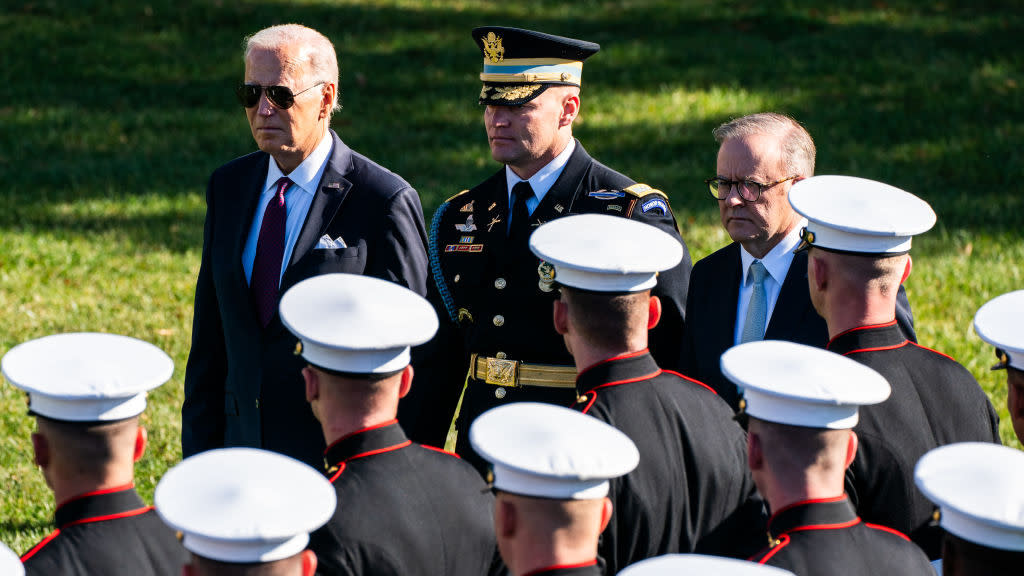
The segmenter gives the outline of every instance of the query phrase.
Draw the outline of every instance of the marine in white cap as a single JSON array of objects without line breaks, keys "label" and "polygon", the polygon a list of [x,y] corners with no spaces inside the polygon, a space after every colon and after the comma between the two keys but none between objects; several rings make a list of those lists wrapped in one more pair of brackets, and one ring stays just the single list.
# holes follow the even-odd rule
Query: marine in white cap
[{"label": "marine in white cap", "polygon": [[746,561],[698,554],[671,554],[645,560],[630,566],[618,573],[622,576],[678,576],[682,575],[697,576],[794,576],[792,572],[778,568]]},{"label": "marine in white cap", "polygon": [[890,395],[890,386],[879,373],[857,362],[818,348],[785,341],[769,340],[745,343],[727,350],[721,357],[722,372],[743,391],[745,416],[749,419],[747,460],[757,486],[773,513],[768,523],[769,545],[750,560],[783,568],[800,575],[865,576],[890,573],[911,576],[931,576],[932,569],[924,553],[901,532],[863,522],[844,490],[845,471],[858,451],[858,435],[851,430],[858,422],[860,407],[881,403]]},{"label": "marine in white cap", "polygon": [[648,349],[648,331],[660,322],[662,301],[651,293],[659,280],[659,273],[676,265],[682,256],[682,246],[668,234],[642,223],[605,215],[585,214],[565,217],[540,226],[530,239],[530,247],[541,260],[541,281],[560,289],[554,305],[554,325],[574,359],[577,371],[575,408],[623,431],[638,446],[642,461],[635,471],[611,482],[611,497],[617,511],[602,537],[600,552],[611,574],[638,560],[668,553],[696,551],[719,555],[748,556],[763,544],[764,507],[744,462],[745,440],[726,403],[705,385],[659,367]]},{"label": "marine in white cap", "polygon": [[336,492],[339,508],[329,522],[311,536],[310,548],[318,555],[321,571],[327,574],[478,575],[501,571],[492,522],[493,499],[475,470],[450,453],[410,442],[396,418],[400,399],[407,395],[414,381],[409,348],[425,342],[435,333],[438,323],[434,310],[424,298],[397,284],[361,275],[327,274],[304,280],[287,291],[279,304],[282,323],[300,339],[296,350],[308,364],[304,371],[305,393],[326,440],[325,472]]},{"label": "marine in white cap", "polygon": [[294,459],[272,452],[249,448],[228,448],[209,451],[187,458],[166,473],[156,488],[155,501],[157,511],[166,523],[183,534],[183,545],[192,553],[191,561],[182,572],[186,576],[312,576],[318,566],[314,552],[306,549],[310,532],[321,526],[330,518],[336,507],[335,493],[327,480],[316,470]]},{"label": "marine in white cap", "polygon": [[95,574],[178,574],[187,555],[172,532],[134,490],[134,465],[145,453],[147,436],[138,419],[146,406],[146,393],[166,382],[173,373],[172,359],[152,344],[125,336],[97,333],[68,333],[43,337],[17,345],[3,356],[2,372],[9,383],[27,392],[30,414],[36,417],[37,430],[31,435],[35,460],[54,494],[56,530],[22,556],[27,575]]},{"label": "marine in white cap", "polygon": [[795,184],[788,195],[791,206],[808,221],[802,232],[803,248],[808,249],[808,282],[811,299],[818,313],[826,320],[830,339],[826,348],[872,367],[888,379],[893,393],[887,402],[864,409],[857,430],[862,445],[848,475],[848,492],[863,520],[889,526],[909,535],[933,560],[939,557],[941,532],[931,520],[932,506],[913,485],[912,472],[914,464],[925,452],[940,445],[960,441],[999,442],[998,417],[986,395],[969,371],[950,357],[907,340],[895,321],[897,289],[911,272],[910,251],[913,237],[932,228],[937,217],[925,200],[887,184],[849,176],[816,176]]},{"label": "marine in white cap", "polygon": [[974,323],[975,331],[986,342],[996,347],[999,362],[991,368],[994,370],[1005,369],[1008,388],[1007,407],[1016,436],[1020,441],[1024,443],[1024,290],[1017,290],[1000,296],[988,302],[979,309],[975,316]]},{"label": "marine in white cap", "polygon": [[1008,576],[1021,574],[1024,561],[1024,453],[1012,448],[982,443],[958,443],[934,449],[921,458],[915,469],[915,482],[928,498],[939,507],[940,523],[945,532],[941,572],[947,576]]},{"label": "marine in white cap", "polygon": [[475,420],[469,432],[472,447],[492,466],[495,501],[495,527],[501,554],[512,576],[598,576],[605,573],[598,559],[598,538],[614,512],[609,497],[609,480],[622,476],[636,467],[640,457],[635,445],[625,434],[598,420],[569,409],[541,403],[522,402],[494,408]]}]

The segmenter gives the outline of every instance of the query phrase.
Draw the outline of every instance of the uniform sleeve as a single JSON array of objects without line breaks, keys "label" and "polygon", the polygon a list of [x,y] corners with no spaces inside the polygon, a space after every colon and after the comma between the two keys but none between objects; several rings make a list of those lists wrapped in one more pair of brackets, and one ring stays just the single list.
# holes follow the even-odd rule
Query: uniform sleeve
[{"label": "uniform sleeve", "polygon": [[207,187],[207,210],[204,228],[204,239],[201,263],[196,285],[192,331],[192,341],[184,379],[184,401],[182,407],[182,451],[185,458],[203,451],[222,446],[224,438],[224,392],[226,373],[226,355],[223,332],[223,326],[212,277],[212,248],[215,237],[214,173]]},{"label": "uniform sleeve", "polygon": [[685,328],[685,309],[692,263],[688,249],[678,230],[675,219],[667,203],[658,195],[650,194],[638,199],[631,218],[658,227],[679,241],[683,249],[683,256],[681,262],[673,268],[659,274],[657,286],[652,290],[652,295],[658,296],[662,304],[662,317],[658,325],[650,331],[649,346],[652,354],[661,368],[680,372],[683,366],[681,355],[681,345]]},{"label": "uniform sleeve", "polygon": [[381,245],[376,249],[374,262],[369,274],[403,285],[422,296],[426,294],[426,286],[428,279],[428,269],[426,247],[426,233],[420,197],[412,187],[406,187],[388,201],[386,217],[386,227]]}]

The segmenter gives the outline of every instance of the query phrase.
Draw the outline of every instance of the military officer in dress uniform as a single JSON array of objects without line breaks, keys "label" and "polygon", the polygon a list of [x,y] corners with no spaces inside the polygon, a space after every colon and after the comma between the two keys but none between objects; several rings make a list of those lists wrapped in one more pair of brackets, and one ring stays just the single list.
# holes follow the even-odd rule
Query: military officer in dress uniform
[{"label": "military officer in dress uniform", "polygon": [[639,459],[637,448],[623,433],[598,420],[569,409],[540,403],[521,402],[490,409],[473,423],[469,435],[474,449],[491,464],[495,502],[495,528],[502,557],[513,576],[599,576],[606,573],[598,555],[598,539],[613,513],[613,505],[608,496],[610,479],[622,476],[635,468]]},{"label": "military officer in dress uniform", "polygon": [[301,340],[298,349],[308,365],[303,371],[305,394],[320,425],[326,442],[325,471],[336,492],[339,508],[327,524],[311,536],[311,549],[317,553],[322,571],[328,574],[428,575],[473,576],[504,571],[495,542],[492,518],[493,499],[476,471],[453,454],[412,443],[395,418],[400,398],[407,396],[413,380],[409,348],[427,341],[435,332],[439,321],[427,300],[410,290],[387,281],[359,275],[331,274],[307,279],[286,292],[279,307],[283,323]]},{"label": "military officer in dress uniform", "polygon": [[940,523],[945,532],[940,573],[949,576],[1008,576],[1021,574],[1024,563],[1024,489],[1024,454],[1012,448],[982,443],[958,443],[934,449],[921,458],[915,469],[916,485],[939,507]]},{"label": "military officer in dress uniform", "polygon": [[628,567],[618,574],[622,576],[677,576],[681,575],[700,576],[793,576],[793,573],[782,569],[740,560],[696,554],[670,554],[642,561]]},{"label": "military officer in dress uniform", "polygon": [[480,97],[491,155],[504,166],[486,181],[449,199],[436,210],[430,227],[428,247],[433,282],[428,283],[428,293],[442,321],[434,342],[417,353],[416,368],[424,384],[404,404],[401,419],[413,427],[414,440],[442,446],[466,382],[457,428],[462,432],[455,450],[481,467],[464,434],[472,420],[489,408],[514,401],[542,401],[566,406],[573,402],[575,372],[572,361],[551,325],[551,304],[558,296],[537,283],[538,260],[528,251],[527,238],[539,224],[574,213],[603,213],[641,221],[666,231],[683,247],[681,262],[663,273],[656,291],[663,303],[663,320],[652,335],[652,354],[667,368],[677,367],[689,270],[692,265],[665,194],[611,170],[590,157],[571,132],[580,108],[582,61],[599,50],[599,44],[515,28],[483,27],[471,32],[484,58]]},{"label": "military officer in dress uniform", "polygon": [[289,457],[265,450],[249,448],[229,448],[209,451],[188,458],[168,471],[158,484],[155,495],[156,508],[166,523],[183,533],[183,544],[191,553],[191,560],[179,574],[186,576],[312,576],[317,570],[317,559],[314,553],[306,548],[311,531],[321,526],[330,518],[336,507],[335,494],[328,481],[313,468]]},{"label": "military officer in dress uniform", "polygon": [[1000,362],[991,368],[994,370],[1005,369],[1008,387],[1007,406],[1016,437],[1024,443],[1024,290],[1018,290],[998,297],[988,302],[977,312],[974,322],[975,330],[983,340],[996,347]]},{"label": "military officer in dress uniform", "polygon": [[28,575],[129,574],[143,576],[179,576],[187,555],[173,533],[134,490],[134,465],[144,454],[147,436],[137,419],[146,407],[146,392],[166,382],[173,373],[173,361],[162,351],[149,343],[123,336],[97,333],[70,333],[44,337],[17,345],[2,358],[2,372],[10,383],[28,393],[30,414],[36,417],[37,430],[32,435],[33,453],[57,504],[55,515],[56,530],[22,556]]},{"label": "military officer in dress uniform", "polygon": [[892,394],[886,402],[863,409],[856,430],[862,443],[847,476],[847,491],[863,520],[892,527],[909,535],[933,560],[940,556],[940,531],[931,520],[932,507],[913,484],[913,466],[924,453],[937,446],[960,441],[999,442],[998,417],[988,398],[969,371],[948,356],[906,340],[895,319],[897,288],[911,271],[910,249],[913,236],[929,230],[937,218],[926,202],[909,193],[882,183],[846,176],[818,176],[797,183],[790,191],[789,200],[794,209],[808,220],[800,248],[808,249],[808,282],[812,303],[827,324],[830,340],[826,348],[877,369],[892,385]]},{"label": "military officer in dress uniform", "polygon": [[637,445],[642,458],[636,470],[611,482],[611,498],[617,512],[603,535],[599,549],[611,574],[636,561],[667,553],[692,552],[747,557],[763,545],[764,507],[746,466],[746,439],[727,404],[704,384],[659,367],[647,348],[649,328],[657,324],[662,310],[660,298],[650,295],[662,272],[679,263],[683,251],[671,235],[639,222],[598,214],[568,216],[540,226],[530,239],[531,250],[554,270],[553,280],[561,295],[554,305],[554,325],[574,359],[577,371],[575,408],[623,431]]},{"label": "military officer in dress uniform", "polygon": [[925,554],[901,532],[863,522],[844,491],[844,471],[854,458],[858,448],[858,435],[850,430],[858,423],[858,407],[883,402],[891,392],[885,378],[874,370],[835,353],[783,340],[748,342],[729,349],[721,358],[722,373],[744,391],[744,413],[748,418],[748,462],[758,487],[773,512],[768,524],[770,545],[750,559],[787,569],[798,575],[863,576],[894,574],[905,576],[932,576],[932,568]]}]

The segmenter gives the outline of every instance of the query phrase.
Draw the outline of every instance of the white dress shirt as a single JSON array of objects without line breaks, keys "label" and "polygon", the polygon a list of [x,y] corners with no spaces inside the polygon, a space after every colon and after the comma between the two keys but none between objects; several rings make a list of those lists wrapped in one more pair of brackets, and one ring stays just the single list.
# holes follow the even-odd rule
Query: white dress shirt
[{"label": "white dress shirt", "polygon": [[285,191],[286,215],[285,245],[279,280],[284,274],[322,176],[333,147],[333,139],[329,131],[310,155],[306,157],[300,165],[288,175],[283,174],[275,161],[270,158],[268,171],[253,220],[242,255],[242,262],[247,282],[251,282],[251,277],[262,221],[267,204],[276,195],[276,183],[282,176],[288,176],[294,183]]},{"label": "white dress shirt", "polygon": [[[765,332],[768,325],[783,284],[794,257],[794,251],[800,242],[800,230],[806,225],[807,221],[803,220],[777,244],[765,257],[760,260],[769,274],[764,281],[765,292],[768,305],[764,328]],[[753,291],[753,281],[749,272],[751,264],[757,259],[748,252],[741,245],[740,249],[741,261],[741,277],[739,295],[737,303],[737,314],[734,329],[734,344],[739,344],[741,339],[751,296]]]},{"label": "white dress shirt", "polygon": [[[565,149],[550,162],[527,180],[531,186],[535,196],[527,201],[527,210],[531,215],[558,178],[564,169],[575,148],[575,139],[571,139]],[[505,170],[509,200],[509,214],[511,214],[513,201],[511,192],[514,186],[523,180],[506,165]],[[511,225],[510,221],[507,226]]]}]

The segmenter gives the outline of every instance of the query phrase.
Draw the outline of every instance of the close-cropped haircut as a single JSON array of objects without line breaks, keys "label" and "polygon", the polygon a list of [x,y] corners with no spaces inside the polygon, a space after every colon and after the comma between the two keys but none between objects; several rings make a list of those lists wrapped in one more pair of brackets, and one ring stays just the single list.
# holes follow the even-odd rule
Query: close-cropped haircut
[{"label": "close-cropped haircut", "polygon": [[285,69],[292,73],[305,69],[305,75],[311,84],[319,82],[332,83],[336,85],[335,100],[331,112],[340,110],[340,76],[337,56],[334,46],[327,37],[315,30],[298,24],[283,24],[261,30],[243,40],[243,59],[247,58],[252,49],[273,49],[292,44],[299,44],[303,47],[298,61],[285,62]]},{"label": "close-cropped haircut", "polygon": [[99,476],[113,460],[133,454],[135,434],[138,424],[137,417],[108,422],[69,422],[37,416],[37,425],[40,432],[47,437],[66,463],[72,465],[78,474],[86,476]]},{"label": "close-cropped haircut", "polygon": [[748,115],[734,119],[717,127],[713,132],[714,139],[720,144],[732,139],[758,134],[773,136],[779,139],[781,146],[780,154],[783,166],[788,176],[798,176],[809,177],[814,175],[816,150],[812,137],[805,128],[794,119],[778,113],[767,112]]},{"label": "close-cropped haircut", "polygon": [[642,321],[646,322],[648,311],[647,292],[623,293],[604,293],[583,291],[562,286],[573,324],[584,339],[593,346],[605,349],[622,347],[629,342],[631,322]]}]

